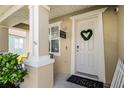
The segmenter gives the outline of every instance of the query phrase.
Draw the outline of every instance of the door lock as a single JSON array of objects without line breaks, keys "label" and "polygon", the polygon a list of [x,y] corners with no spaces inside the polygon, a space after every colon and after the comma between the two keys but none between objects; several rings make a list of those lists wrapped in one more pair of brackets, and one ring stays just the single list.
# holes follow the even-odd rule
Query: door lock
[{"label": "door lock", "polygon": [[79,45],[77,45],[77,49],[79,49]]},{"label": "door lock", "polygon": [[77,52],[79,52],[79,45],[77,45]]}]

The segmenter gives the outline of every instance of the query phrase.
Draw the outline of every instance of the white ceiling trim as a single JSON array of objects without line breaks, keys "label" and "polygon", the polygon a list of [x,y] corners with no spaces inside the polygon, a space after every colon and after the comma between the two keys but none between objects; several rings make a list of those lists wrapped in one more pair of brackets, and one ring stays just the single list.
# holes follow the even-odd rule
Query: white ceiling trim
[{"label": "white ceiling trim", "polygon": [[8,12],[6,12],[2,15],[0,17],[0,22],[1,22],[11,15],[18,10],[23,7],[25,6],[21,5],[19,5],[21,6],[17,5],[15,6],[14,6],[11,8],[6,11]]}]

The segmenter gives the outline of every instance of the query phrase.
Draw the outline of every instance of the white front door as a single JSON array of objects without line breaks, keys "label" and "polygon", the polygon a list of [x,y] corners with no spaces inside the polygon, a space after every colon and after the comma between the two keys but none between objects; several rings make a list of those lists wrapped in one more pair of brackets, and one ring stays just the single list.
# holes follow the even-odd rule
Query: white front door
[{"label": "white front door", "polygon": [[[82,19],[76,21],[75,25],[76,37],[75,41],[76,43],[75,42],[76,46],[75,44],[76,49],[76,53],[75,57],[76,55],[75,68],[75,72],[86,73],[84,74],[96,75],[97,77],[98,73],[98,64],[97,66],[99,59],[99,52],[97,51],[98,49],[99,44],[98,39],[99,39],[98,36],[99,38],[98,34],[99,36],[98,25],[98,18],[96,17],[91,18],[93,17],[90,18]],[[89,40],[84,40],[84,39],[81,35],[81,31],[84,31],[83,35],[87,38],[89,36],[90,32],[87,32],[88,29],[92,30],[92,35]],[[88,33],[85,33],[86,32]]]},{"label": "white front door", "polygon": [[[71,74],[77,74],[81,76],[81,74],[82,72],[83,76],[89,74],[91,74],[88,76],[94,75],[98,76],[97,79],[99,81],[106,82],[105,75],[105,67],[104,52],[104,48],[103,31],[103,22],[102,13],[108,8],[103,8],[101,9],[100,9],[92,11],[82,14],[71,17],[72,21],[72,40],[71,57]],[[81,36],[81,31],[91,29],[93,33],[93,34],[89,40],[85,41]],[[89,33],[88,31],[86,34],[85,32],[85,37],[88,37]],[[76,73],[76,72],[80,72],[80,73]],[[94,79],[96,78],[95,76]]]}]

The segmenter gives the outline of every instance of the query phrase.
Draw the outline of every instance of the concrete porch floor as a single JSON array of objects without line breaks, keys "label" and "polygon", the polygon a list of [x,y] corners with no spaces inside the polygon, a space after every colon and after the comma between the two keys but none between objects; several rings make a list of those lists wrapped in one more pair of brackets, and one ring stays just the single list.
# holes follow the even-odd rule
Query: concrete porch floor
[{"label": "concrete porch floor", "polygon": [[54,81],[54,88],[86,88],[84,87],[70,82],[65,81],[69,78],[70,75],[66,74],[61,74],[63,73],[59,74],[61,73],[57,74],[55,74]]}]

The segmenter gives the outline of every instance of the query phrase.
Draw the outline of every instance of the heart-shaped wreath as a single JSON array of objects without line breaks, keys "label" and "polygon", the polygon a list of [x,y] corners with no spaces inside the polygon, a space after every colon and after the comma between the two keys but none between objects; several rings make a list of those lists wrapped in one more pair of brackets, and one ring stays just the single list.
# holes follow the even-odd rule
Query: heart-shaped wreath
[{"label": "heart-shaped wreath", "polygon": [[[85,41],[89,40],[93,34],[93,31],[90,29],[86,30],[81,31],[81,33],[80,33],[82,37]],[[87,36],[86,37],[86,35],[87,35]]]}]

